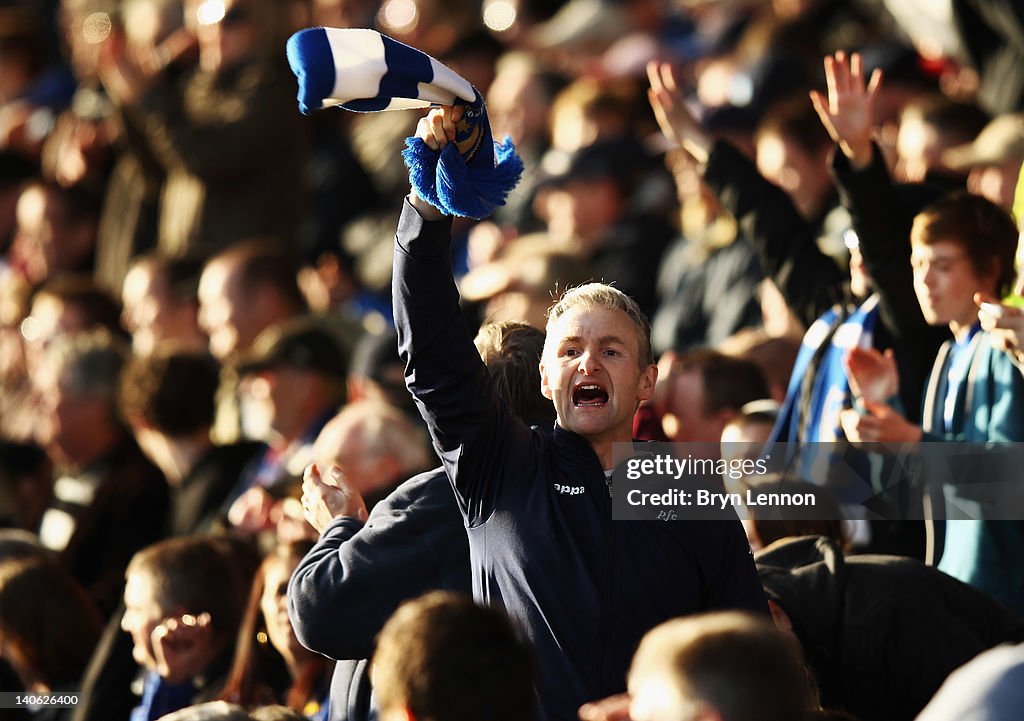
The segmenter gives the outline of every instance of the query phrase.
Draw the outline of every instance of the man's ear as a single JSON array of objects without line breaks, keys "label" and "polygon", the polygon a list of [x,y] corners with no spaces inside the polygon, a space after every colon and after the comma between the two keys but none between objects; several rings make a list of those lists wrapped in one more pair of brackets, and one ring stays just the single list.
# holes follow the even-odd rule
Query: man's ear
[{"label": "man's ear", "polygon": [[658,367],[652,364],[642,371],[637,392],[637,400],[641,402],[648,400],[652,397],[657,383],[658,373]]},{"label": "man's ear", "polygon": [[548,381],[545,369],[545,365],[542,360],[539,365],[539,370],[541,378],[541,392],[544,397],[550,400],[553,400],[552,395],[552,389]]}]

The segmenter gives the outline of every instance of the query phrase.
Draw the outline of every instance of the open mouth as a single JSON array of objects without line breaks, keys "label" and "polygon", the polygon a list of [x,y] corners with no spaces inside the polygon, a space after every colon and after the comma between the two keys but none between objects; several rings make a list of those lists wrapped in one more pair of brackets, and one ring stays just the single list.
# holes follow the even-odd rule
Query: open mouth
[{"label": "open mouth", "polygon": [[608,393],[601,387],[595,384],[582,384],[575,387],[572,394],[572,401],[574,406],[579,407],[592,407],[601,406],[607,403],[609,399]]}]

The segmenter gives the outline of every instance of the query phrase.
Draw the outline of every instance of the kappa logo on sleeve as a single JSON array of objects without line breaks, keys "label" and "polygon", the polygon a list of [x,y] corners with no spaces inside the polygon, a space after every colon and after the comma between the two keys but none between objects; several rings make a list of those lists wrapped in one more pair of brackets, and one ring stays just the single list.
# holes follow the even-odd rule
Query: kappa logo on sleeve
[{"label": "kappa logo on sleeve", "polygon": [[553,487],[556,492],[563,495],[583,495],[585,492],[585,486],[573,486],[554,483]]}]

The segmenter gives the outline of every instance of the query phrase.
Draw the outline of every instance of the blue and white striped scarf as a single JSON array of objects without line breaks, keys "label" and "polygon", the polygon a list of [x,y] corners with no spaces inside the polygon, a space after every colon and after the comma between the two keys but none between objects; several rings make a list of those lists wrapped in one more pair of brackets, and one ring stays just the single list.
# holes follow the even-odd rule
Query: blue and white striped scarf
[{"label": "blue and white striped scarf", "polygon": [[414,191],[445,214],[477,218],[485,217],[501,206],[518,181],[524,167],[510,140],[494,143],[482,96],[468,81],[427,54],[370,29],[309,28],[296,33],[287,42],[287,57],[299,84],[298,103],[303,114],[334,105],[359,112],[423,108],[439,105],[464,105],[463,119],[457,124],[456,140],[437,154],[416,138],[407,138],[404,156]]}]

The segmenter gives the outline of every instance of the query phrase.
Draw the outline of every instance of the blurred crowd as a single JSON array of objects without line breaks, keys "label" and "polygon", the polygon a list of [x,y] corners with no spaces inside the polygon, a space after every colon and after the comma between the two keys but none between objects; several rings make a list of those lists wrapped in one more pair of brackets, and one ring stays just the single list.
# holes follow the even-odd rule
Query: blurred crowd
[{"label": "blurred crowd", "polygon": [[[1020,364],[1023,326],[977,315],[974,292],[995,305],[1013,286],[1014,247],[984,247],[1000,263],[989,283],[968,288],[969,308],[947,312],[922,300],[908,238],[919,211],[950,197],[971,218],[946,234],[1009,227],[1024,150],[1024,6],[1011,0],[1,0],[0,5],[0,525],[0,689],[85,693],[76,709],[28,709],[32,718],[145,721],[215,699],[197,718],[292,718],[369,719],[369,697],[339,709],[330,690],[335,661],[305,648],[288,614],[287,581],[330,522],[303,508],[303,469],[339,467],[360,501],[348,510],[360,523],[403,482],[440,464],[406,384],[391,309],[391,243],[409,180],[399,151],[421,112],[299,114],[283,44],[293,32],[309,26],[371,27],[433,55],[474,84],[486,99],[495,138],[510,137],[526,164],[523,179],[493,218],[455,220],[453,265],[465,308],[478,326],[517,322],[542,330],[556,294],[592,279],[614,283],[649,315],[660,376],[654,396],[636,415],[637,438],[678,442],[852,440],[1024,440],[1024,380],[1017,365],[989,402],[1016,395],[1003,427],[972,435],[953,410],[929,418],[926,383],[941,346],[972,341],[960,330],[983,324],[997,357]],[[926,566],[940,563],[941,543],[923,523],[748,524],[777,625],[793,629],[817,678],[811,694],[866,721],[915,718],[951,671],[991,645],[1024,638],[1024,527],[1000,526],[963,557],[959,527],[946,528],[942,578]],[[629,682],[637,702],[657,643],[683,643],[700,630],[661,635],[641,646]],[[592,718],[687,719],[676,706],[650,715],[634,706],[591,708]],[[839,322],[874,330],[830,361]],[[730,638],[771,632],[720,618],[702,631]],[[915,601],[875,609],[871,594],[901,585]],[[799,717],[745,715],[709,692],[724,721]],[[944,650],[912,655],[907,648],[929,634],[949,639]],[[886,658],[921,677],[902,686],[882,674]],[[550,427],[552,409],[542,402],[517,414]],[[848,658],[843,636],[857,637],[876,655]],[[511,404],[536,392],[513,378],[503,390]],[[765,654],[801,654],[775,637]],[[846,400],[830,410],[823,395],[834,386]],[[373,619],[363,630],[372,639],[384,619]],[[453,589],[469,591],[467,569]]]}]

